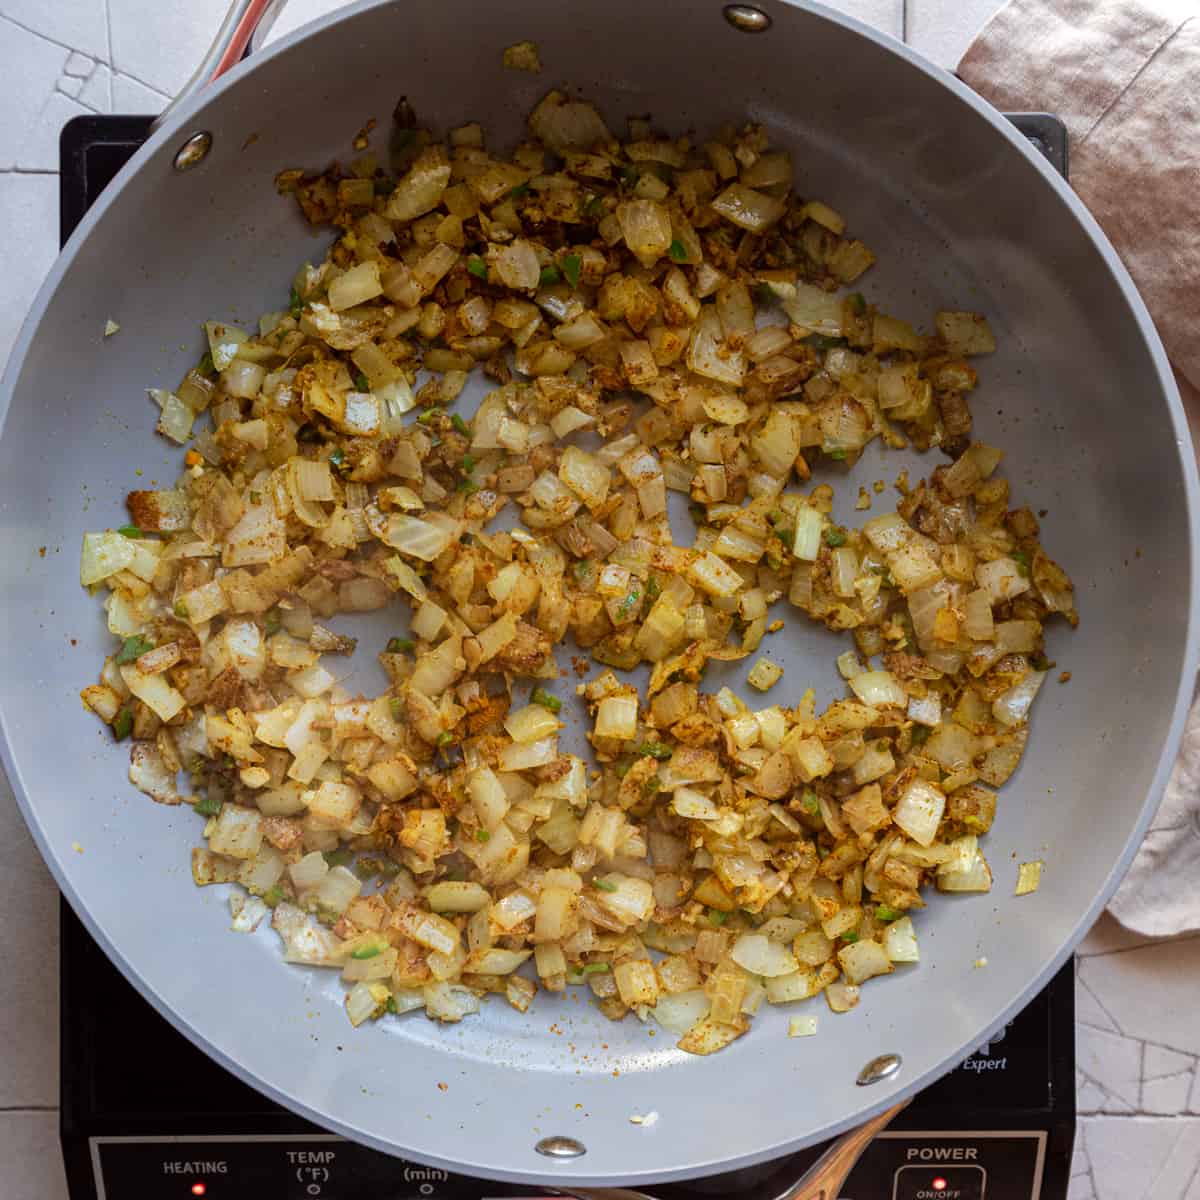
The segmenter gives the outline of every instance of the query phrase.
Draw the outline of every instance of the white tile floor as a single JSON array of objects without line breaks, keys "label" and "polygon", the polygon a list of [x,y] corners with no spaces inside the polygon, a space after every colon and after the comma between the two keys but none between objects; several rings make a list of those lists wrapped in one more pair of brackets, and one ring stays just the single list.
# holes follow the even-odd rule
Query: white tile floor
[{"label": "white tile floor", "polygon": [[[64,121],[81,112],[153,112],[188,77],[225,8],[225,0],[0,0],[0,230],[0,364],[4,361],[26,310],[57,249],[57,135]],[[1196,982],[1200,977],[1200,938],[1148,944],[1105,917],[1080,951],[1077,987],[1080,1131],[1071,1189],[1072,1200],[1200,1200],[1200,1029],[1195,1010]],[[1,1200],[62,1200],[66,1191],[57,1144],[57,991],[52,969],[32,972],[0,972],[0,1187]],[[7,782],[0,778],[0,962],[54,961],[56,895],[18,817]],[[998,6],[998,0],[833,0],[834,6],[907,41],[949,69]],[[276,27],[276,36],[338,6],[338,0],[294,0]]]}]

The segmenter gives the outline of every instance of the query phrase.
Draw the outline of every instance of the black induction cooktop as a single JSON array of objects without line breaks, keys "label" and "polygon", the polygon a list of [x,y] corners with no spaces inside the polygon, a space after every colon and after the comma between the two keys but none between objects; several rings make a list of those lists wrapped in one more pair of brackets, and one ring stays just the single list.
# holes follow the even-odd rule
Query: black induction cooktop
[{"label": "black induction cooktop", "polygon": [[[427,1197],[463,1200],[536,1195],[537,1189],[462,1177],[390,1157],[328,1133],[277,1105],[217,1065],[172,1028],[119,974],[64,902],[61,917],[61,1138],[72,1200],[402,1200]],[[1075,1129],[1073,967],[1070,963],[1012,1023],[926,1091],[870,1146],[841,1190],[844,1200],[1064,1200]],[[61,139],[61,229],[64,242],[89,206],[149,134],[150,117],[86,116],[67,124]],[[775,1200],[821,1151],[819,1147],[756,1168],[652,1189],[665,1200],[694,1196]],[[1053,119],[1035,115],[1014,120],[1060,170],[1065,168],[1065,133]]]}]

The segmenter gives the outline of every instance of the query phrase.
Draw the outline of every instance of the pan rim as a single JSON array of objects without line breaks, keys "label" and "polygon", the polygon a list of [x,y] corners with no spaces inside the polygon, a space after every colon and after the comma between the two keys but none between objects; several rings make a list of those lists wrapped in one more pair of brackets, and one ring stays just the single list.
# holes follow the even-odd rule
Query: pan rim
[{"label": "pan rim", "polygon": [[[1070,187],[1001,115],[955,77],[894,38],[814,0],[767,0],[766,5],[801,9],[870,41],[941,85],[987,123],[1031,164],[1088,238],[1106,266],[1142,338],[1159,383],[1173,429],[1185,493],[1188,525],[1188,624],[1171,721],[1151,784],[1126,843],[1092,902],[1057,951],[980,1035],[1007,1022],[1048,983],[1101,913],[1136,854],[1159,803],[1178,750],[1193,691],[1200,648],[1200,604],[1196,577],[1200,538],[1200,482],[1185,413],[1166,353],[1141,296],[1108,238]],[[315,1124],[383,1152],[459,1173],[522,1184],[598,1186],[635,1182],[639,1185],[670,1182],[750,1166],[783,1156],[854,1127],[944,1075],[976,1043],[973,1038],[912,1079],[879,1092],[871,1104],[823,1128],[819,1138],[802,1137],[752,1149],[734,1157],[679,1164],[630,1176],[586,1170],[586,1160],[551,1171],[521,1171],[432,1154],[380,1137],[299,1100],[243,1068],[174,1011],[96,923],[71,884],[64,857],[53,849],[32,805],[12,751],[5,716],[0,711],[0,755],[26,825],[61,892],[113,964],[174,1028],[242,1081]],[[91,231],[150,157],[179,137],[195,115],[251,79],[258,64],[283,55],[370,10],[390,6],[396,0],[361,0],[293,31],[190,100],[142,146],[89,211],[63,249],[36,296],[12,350],[0,386],[0,437],[18,377],[46,309]]]}]

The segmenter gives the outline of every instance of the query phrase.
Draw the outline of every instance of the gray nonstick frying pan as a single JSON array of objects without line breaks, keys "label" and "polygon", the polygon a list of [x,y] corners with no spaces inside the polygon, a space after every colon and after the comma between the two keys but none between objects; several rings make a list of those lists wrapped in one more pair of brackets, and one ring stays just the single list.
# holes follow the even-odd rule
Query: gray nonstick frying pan
[{"label": "gray nonstick frying pan", "polygon": [[[951,1068],[1038,992],[1102,909],[1141,840],[1175,753],[1196,669],[1196,472],[1186,422],[1161,344],[1125,270],[1073,193],[1005,121],[964,87],[902,46],[816,4],[770,1],[724,11],[716,0],[368,0],[307,27],[241,64],[176,107],[84,219],[42,289],[11,358],[0,395],[0,707],[4,762],[35,840],[67,898],[117,966],[182,1032],[247,1082],[321,1125],[383,1150],[466,1173],[559,1186],[647,1185],[757,1163],[855,1128]],[[580,1001],[543,994],[525,1017],[496,1003],[456,1026],[416,1018],[350,1029],[336,977],[283,964],[274,934],[231,935],[224,888],[195,889],[187,862],[198,831],[191,811],[154,807],[126,782],[127,758],[77,701],[111,643],[98,606],[77,583],[81,533],[122,523],[125,491],[176,478],[179,456],[154,435],[146,387],[172,387],[200,354],[202,320],[252,318],[279,305],[297,264],[325,250],[271,183],[277,170],[349,158],[353,136],[371,116],[385,123],[401,93],[436,130],[480,119],[496,146],[517,140],[525,114],[551,85],[581,90],[619,127],[627,115],[651,113],[664,128],[707,130],[727,121],[761,121],[794,156],[801,185],[836,205],[881,259],[864,283],[885,310],[926,325],[938,306],[986,311],[1001,347],[983,366],[974,408],[979,436],[1003,448],[1014,489],[1044,516],[1043,541],[1076,581],[1081,627],[1053,631],[1048,651],[1073,680],[1043,689],[1023,766],[1005,789],[987,851],[998,878],[990,896],[936,899],[921,919],[922,965],[872,985],[851,1014],[822,1014],[819,1036],[789,1041],[786,1011],[761,1013],[749,1035],[713,1058],[688,1057],[632,1019],[614,1025]],[[795,617],[786,631],[788,679],[816,686],[822,704],[840,689],[832,661],[843,643]],[[940,459],[879,452],[836,488],[848,521],[859,482],[931,471]],[[503,69],[502,49],[533,38],[545,68],[540,76]],[[1040,890],[1013,897],[1017,861],[1045,859]],[[859,1073],[883,1055],[900,1065],[864,1087]],[[547,1158],[545,1139],[573,1139],[583,1154]]]}]

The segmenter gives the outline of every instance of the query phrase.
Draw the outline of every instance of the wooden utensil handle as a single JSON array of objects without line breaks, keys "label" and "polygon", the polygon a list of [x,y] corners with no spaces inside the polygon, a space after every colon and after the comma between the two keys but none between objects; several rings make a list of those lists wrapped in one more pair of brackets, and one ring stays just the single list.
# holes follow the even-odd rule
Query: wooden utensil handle
[{"label": "wooden utensil handle", "polygon": [[[773,1200],[837,1200],[840,1188],[865,1149],[878,1133],[889,1124],[909,1101],[905,1101],[886,1110],[875,1117],[838,1138],[788,1190]],[[648,1193],[624,1188],[580,1188],[560,1187],[555,1194],[574,1197],[578,1200],[655,1200]]]}]

